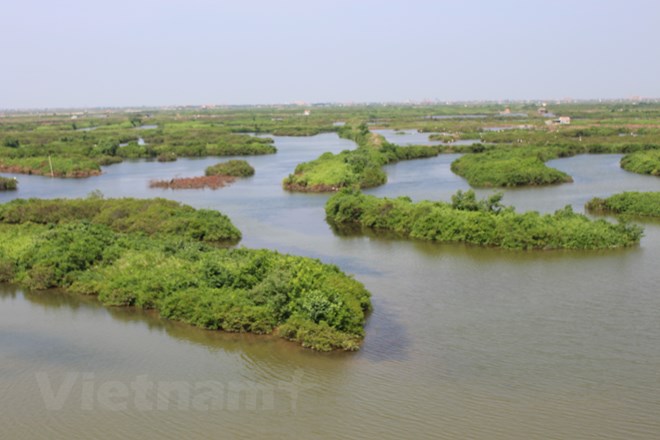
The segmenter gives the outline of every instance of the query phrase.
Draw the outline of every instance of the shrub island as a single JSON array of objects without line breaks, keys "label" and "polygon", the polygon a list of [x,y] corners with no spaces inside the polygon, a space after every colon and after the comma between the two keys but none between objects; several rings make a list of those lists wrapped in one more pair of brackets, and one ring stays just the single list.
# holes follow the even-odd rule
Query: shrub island
[{"label": "shrub island", "polygon": [[[324,264],[315,259],[286,255],[270,250],[235,249],[222,248],[203,242],[218,236],[218,231],[225,230],[221,237],[234,237],[240,234],[222,214],[214,211],[196,211],[188,207],[160,200],[104,200],[96,198],[83,200],[18,200],[0,206],[0,281],[17,283],[28,289],[62,288],[71,292],[95,296],[106,306],[130,306],[156,310],[164,318],[177,320],[208,329],[278,335],[316,350],[357,350],[363,338],[366,313],[371,309],[370,296],[362,284],[341,272],[336,266]],[[178,227],[195,232],[183,235]]]},{"label": "shrub island", "polygon": [[367,228],[378,231],[391,231],[401,236],[437,242],[455,242],[511,249],[605,249],[631,246],[638,243],[642,235],[642,227],[625,223],[614,224],[603,220],[591,220],[583,215],[574,213],[570,205],[552,214],[543,215],[535,212],[516,213],[512,207],[505,207],[500,204],[502,194],[496,194],[485,200],[477,201],[473,191],[459,192],[452,197],[452,203],[427,201],[413,203],[410,198],[402,197],[394,199],[382,198],[366,195],[358,191],[345,189],[329,198],[325,207],[328,222],[337,227],[354,227]]},{"label": "shrub island", "polygon": [[572,182],[572,178],[564,172],[546,166],[544,162],[556,157],[553,151],[549,149],[531,148],[515,149],[496,149],[473,154],[467,154],[454,161],[451,165],[451,171],[465,178],[472,187],[509,187],[529,185],[545,185]]},{"label": "shrub island", "polygon": [[17,188],[18,183],[17,179],[13,178],[9,178],[1,177],[0,175],[0,191],[9,190],[16,190]]},{"label": "shrub island", "polygon": [[223,176],[242,177],[248,177],[256,174],[254,169],[246,160],[230,160],[225,162],[221,162],[212,166],[207,167],[205,171],[205,176],[215,176],[219,175]]},{"label": "shrub island", "polygon": [[217,189],[228,185],[234,182],[237,177],[248,177],[254,175],[255,171],[253,167],[247,162],[243,160],[231,160],[226,162],[222,162],[206,168],[205,172],[205,176],[201,176],[185,178],[175,178],[168,180],[152,180],[149,185],[152,188],[185,189],[197,189],[204,188]]},{"label": "shrub island", "polygon": [[341,137],[353,140],[359,146],[354,150],[345,150],[338,154],[327,152],[315,160],[299,164],[293,173],[283,180],[283,186],[286,190],[305,192],[328,192],[356,185],[361,188],[368,188],[378,186],[386,183],[387,179],[385,172],[381,169],[384,165],[404,160],[437,156],[440,152],[439,148],[421,146],[401,147],[387,142],[384,137],[370,132],[364,123],[355,128],[349,125],[341,126],[338,132]]}]

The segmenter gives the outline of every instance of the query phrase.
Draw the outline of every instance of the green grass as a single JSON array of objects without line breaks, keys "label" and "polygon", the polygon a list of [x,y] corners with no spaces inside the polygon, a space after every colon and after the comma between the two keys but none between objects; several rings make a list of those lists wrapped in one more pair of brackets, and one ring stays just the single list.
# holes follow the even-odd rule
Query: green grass
[{"label": "green grass", "polygon": [[594,221],[581,214],[574,213],[570,206],[551,214],[542,215],[537,212],[516,213],[512,208],[503,207],[499,202],[502,195],[494,196],[484,201],[477,201],[472,191],[456,193],[451,203],[425,201],[414,203],[407,197],[388,199],[365,195],[357,191],[345,190],[332,196],[326,203],[326,215],[329,222],[338,227],[358,227],[381,231],[391,231],[401,236],[436,242],[452,242],[513,249],[606,249],[637,245],[642,235],[642,228],[625,223],[613,224],[603,220]]},{"label": "green grass", "polygon": [[604,199],[598,198],[594,198],[588,202],[585,206],[587,210],[593,213],[610,214],[627,214],[637,216],[656,217],[660,217],[660,192],[626,192],[617,194]]},{"label": "green grass", "polygon": [[660,150],[650,150],[648,151],[639,151],[625,155],[621,160],[621,167],[628,171],[640,174],[646,174],[656,176],[660,176]]},{"label": "green grass", "polygon": [[240,240],[241,234],[227,216],[212,210],[197,210],[177,202],[163,199],[104,199],[100,197],[91,197],[84,199],[17,199],[0,206],[0,223],[19,224],[29,222],[43,224],[60,224],[79,221],[84,221],[107,226],[116,232],[141,233],[149,235],[170,234],[208,242],[225,243],[234,243]]},{"label": "green grass", "polygon": [[205,176],[212,176],[216,175],[238,177],[248,177],[254,175],[255,171],[253,167],[249,163],[244,160],[228,160],[230,161],[223,162],[207,167],[205,171]]},{"label": "green grass", "polygon": [[57,177],[75,178],[80,177],[86,177],[101,174],[100,162],[80,156],[76,157],[60,157],[54,156],[49,159],[46,155],[37,157],[20,157],[16,158],[0,157],[0,171],[5,171],[26,174],[32,174]]},{"label": "green grass", "polygon": [[472,187],[507,187],[558,184],[558,183],[571,182],[572,178],[564,172],[546,166],[544,162],[554,157],[553,152],[542,149],[497,149],[475,154],[467,154],[454,161],[451,165],[451,170],[460,176],[465,178]]}]

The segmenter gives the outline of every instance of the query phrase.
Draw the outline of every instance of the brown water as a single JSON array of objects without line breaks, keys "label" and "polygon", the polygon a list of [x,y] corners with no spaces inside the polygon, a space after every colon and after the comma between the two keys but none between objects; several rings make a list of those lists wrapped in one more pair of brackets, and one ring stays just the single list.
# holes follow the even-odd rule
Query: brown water
[{"label": "brown water", "polygon": [[[271,248],[320,258],[356,275],[373,293],[374,312],[369,319],[365,344],[359,353],[319,354],[275,338],[204,331],[159,319],[151,313],[101,307],[93,300],[56,292],[32,293],[0,285],[0,417],[2,438],[201,438],[276,438],[619,439],[658,439],[660,428],[660,224],[648,224],[640,247],[608,252],[515,252],[453,245],[449,246],[365,236],[336,236],[323,220],[324,195],[287,194],[278,185],[300,160],[308,160],[327,150],[338,151],[353,146],[331,134],[308,138],[275,138],[279,152],[276,156],[248,158],[257,175],[218,191],[177,192],[148,189],[149,179],[199,174],[216,159],[184,160],[169,164],[138,162],[110,166],[102,176],[85,180],[57,180],[22,175],[18,193],[0,195],[0,200],[15,197],[81,196],[98,187],[108,196],[168,197],[227,212],[244,234],[243,246]],[[660,179],[626,173],[617,167],[618,155],[565,158],[551,163],[574,176],[574,184],[506,192],[504,201],[523,209],[553,210],[570,203],[578,210],[589,197],[631,189],[660,190]],[[447,200],[456,189],[468,189],[464,181],[448,171],[453,155],[402,163],[387,168],[391,182],[371,193]]]}]

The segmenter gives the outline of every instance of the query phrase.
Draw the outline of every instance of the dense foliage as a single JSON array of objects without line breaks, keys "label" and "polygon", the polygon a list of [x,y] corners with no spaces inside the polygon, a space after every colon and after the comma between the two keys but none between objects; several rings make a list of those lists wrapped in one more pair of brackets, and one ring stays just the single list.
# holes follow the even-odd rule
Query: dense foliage
[{"label": "dense foliage", "polygon": [[230,161],[223,162],[207,167],[205,171],[205,176],[214,176],[218,175],[221,176],[244,177],[248,177],[254,175],[255,171],[253,167],[249,163],[244,160],[228,160]]},{"label": "dense foliage", "polygon": [[16,190],[17,188],[18,183],[16,179],[14,178],[10,178],[0,177],[0,191],[7,190]]},{"label": "dense foliage", "polygon": [[173,162],[177,160],[178,158],[177,154],[173,152],[163,152],[157,156],[157,161],[162,162]]},{"label": "dense foliage", "polygon": [[639,242],[643,232],[639,226],[623,223],[613,224],[604,220],[592,221],[585,216],[573,212],[570,205],[550,215],[542,215],[537,212],[516,213],[512,208],[505,208],[499,202],[502,195],[496,195],[484,201],[477,201],[473,192],[459,193],[453,197],[452,203],[425,201],[414,203],[408,198],[382,199],[351,190],[344,190],[330,197],[326,205],[327,221],[336,226],[357,226],[382,231],[391,231],[402,236],[438,242],[458,242],[512,249],[607,249],[633,245]]},{"label": "dense foliage", "polygon": [[625,155],[621,160],[621,167],[628,171],[640,174],[647,174],[655,176],[660,176],[660,150],[650,150],[648,151],[639,151]]},{"label": "dense foliage", "polygon": [[604,199],[598,198],[594,198],[587,203],[585,207],[589,212],[608,214],[608,213],[619,214],[628,214],[637,216],[660,217],[660,192],[626,192],[617,194]]},{"label": "dense foliage", "polygon": [[317,260],[280,254],[270,250],[222,249],[172,235],[161,235],[157,238],[139,234],[118,233],[104,225],[85,222],[74,222],[52,226],[27,224],[17,225],[0,224],[0,281],[12,281],[30,289],[64,288],[75,293],[94,295],[104,304],[112,306],[132,306],[156,310],[165,318],[181,321],[204,328],[238,332],[275,333],[314,349],[326,351],[334,349],[357,350],[364,334],[365,314],[371,309],[369,294],[360,283],[342,273],[336,266],[323,264]]},{"label": "dense foliage", "polygon": [[170,234],[208,242],[237,242],[241,237],[241,233],[231,222],[228,217],[214,210],[197,210],[177,202],[163,199],[134,199],[130,198],[114,199],[104,199],[98,196],[82,199],[17,199],[0,206],[0,223],[20,224],[27,222],[43,224],[59,224],[80,221],[84,221],[107,226],[116,232],[140,232],[148,235],[163,234]]},{"label": "dense foliage", "polygon": [[554,184],[573,181],[570,176],[560,171],[546,166],[544,162],[552,156],[552,152],[545,151],[540,149],[498,149],[475,154],[462,156],[451,164],[451,170],[466,179],[470,185],[477,187],[508,187],[528,185],[541,185]]}]

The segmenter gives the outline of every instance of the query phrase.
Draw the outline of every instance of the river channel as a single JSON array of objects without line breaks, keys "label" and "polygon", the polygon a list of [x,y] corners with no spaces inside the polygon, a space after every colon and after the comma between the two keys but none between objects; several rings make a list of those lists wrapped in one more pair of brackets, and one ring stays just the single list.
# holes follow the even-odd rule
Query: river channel
[{"label": "river channel", "polygon": [[[658,439],[660,427],[660,223],[644,222],[645,234],[639,246],[618,251],[524,252],[427,243],[366,235],[337,236],[325,221],[323,207],[328,195],[286,193],[280,183],[301,162],[356,146],[332,133],[310,137],[275,137],[278,154],[245,158],[255,167],[256,175],[218,190],[174,191],[148,188],[149,180],[199,175],[219,158],[183,159],[169,163],[130,161],[104,168],[103,175],[78,181],[19,175],[19,191],[0,193],[0,203],[18,197],[83,197],[97,188],[107,197],[165,197],[226,213],[243,233],[242,247],[265,248],[322,259],[357,277],[373,294],[374,311],[368,319],[365,342],[360,352],[320,354],[272,337],[206,331],[162,320],[152,313],[137,310],[105,308],[92,299],[56,292],[25,292],[13,286],[0,285],[0,413],[3,438],[57,439],[122,438],[353,439]],[[629,190],[660,191],[660,178],[631,174],[618,168],[620,155],[588,155],[556,160],[548,164],[573,175],[574,183],[541,188],[506,190],[503,202],[524,210],[552,211],[570,203],[579,212],[589,198]],[[368,191],[379,196],[448,200],[455,191],[470,186],[448,169],[457,154],[387,165],[388,184]]]}]

